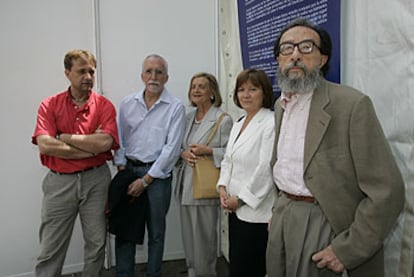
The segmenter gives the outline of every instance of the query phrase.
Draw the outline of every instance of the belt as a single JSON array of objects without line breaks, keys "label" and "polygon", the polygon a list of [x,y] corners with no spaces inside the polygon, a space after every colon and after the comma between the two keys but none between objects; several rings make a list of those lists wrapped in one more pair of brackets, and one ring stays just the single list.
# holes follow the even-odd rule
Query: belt
[{"label": "belt", "polygon": [[147,162],[143,162],[139,160],[128,158],[127,157],[127,161],[134,166],[139,167],[149,167],[153,165],[155,161]]},{"label": "belt", "polygon": [[85,168],[85,169],[72,172],[68,173],[58,172],[54,170],[51,169],[50,171],[56,174],[63,175],[67,175],[83,173],[91,170],[99,168],[99,167],[103,165],[98,165],[100,166],[96,166]]},{"label": "belt", "polygon": [[288,199],[290,199],[296,201],[302,201],[310,203],[316,203],[316,199],[314,197],[310,196],[295,195],[282,191]]}]

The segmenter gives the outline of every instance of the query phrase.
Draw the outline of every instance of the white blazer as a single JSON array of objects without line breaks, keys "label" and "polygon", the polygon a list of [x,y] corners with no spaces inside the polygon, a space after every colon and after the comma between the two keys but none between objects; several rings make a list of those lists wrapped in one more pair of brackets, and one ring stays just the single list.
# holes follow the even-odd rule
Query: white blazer
[{"label": "white blazer", "polygon": [[275,134],[274,129],[274,115],[272,111],[268,109],[262,108],[252,119],[237,139],[245,119],[245,117],[237,121],[232,128],[224,157],[221,166],[221,171],[217,186],[225,186],[227,191],[231,196],[236,195],[247,204],[236,210],[236,214],[239,219],[247,222],[258,223],[265,223],[269,221],[271,217],[271,211],[274,200],[274,187],[272,179],[272,172],[270,164]]}]

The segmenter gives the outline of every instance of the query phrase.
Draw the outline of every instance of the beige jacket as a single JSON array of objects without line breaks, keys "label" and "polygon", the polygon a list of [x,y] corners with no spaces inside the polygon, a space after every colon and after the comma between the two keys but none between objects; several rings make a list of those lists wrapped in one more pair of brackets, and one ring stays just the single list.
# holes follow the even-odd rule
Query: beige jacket
[{"label": "beige jacket", "polygon": [[[369,97],[351,88],[322,80],[313,95],[306,133],[304,153],[304,180],[306,185],[317,200],[334,230],[336,235],[332,242],[333,249],[338,257],[344,264],[350,277],[384,276],[383,255],[383,242],[395,223],[404,203],[404,186],[402,178]],[[276,145],[278,140],[283,111],[278,100],[275,105]],[[277,155],[275,146],[271,164],[275,164]]]}]

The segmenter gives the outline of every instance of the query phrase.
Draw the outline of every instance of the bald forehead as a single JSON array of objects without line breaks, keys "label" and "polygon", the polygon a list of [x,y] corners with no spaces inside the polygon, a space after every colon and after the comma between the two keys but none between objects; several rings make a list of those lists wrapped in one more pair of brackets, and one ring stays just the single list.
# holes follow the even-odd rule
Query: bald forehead
[{"label": "bald forehead", "polygon": [[318,33],[314,30],[310,28],[303,26],[295,26],[285,32],[282,36],[280,40],[280,43],[286,42],[290,42],[297,43],[301,41],[309,39],[314,41],[315,43],[319,45],[320,43],[320,38]]}]

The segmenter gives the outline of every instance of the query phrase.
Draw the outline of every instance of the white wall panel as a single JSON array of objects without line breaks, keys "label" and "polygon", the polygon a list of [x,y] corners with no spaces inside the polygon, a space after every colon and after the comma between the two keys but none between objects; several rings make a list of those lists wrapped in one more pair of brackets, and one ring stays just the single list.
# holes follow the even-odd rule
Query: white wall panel
[{"label": "white wall panel", "polygon": [[193,74],[200,71],[205,71],[215,74],[216,68],[216,12],[215,1],[207,0],[184,0],[168,1],[156,0],[148,1],[125,0],[121,1],[100,1],[101,19],[101,39],[103,84],[101,89],[118,104],[122,98],[128,94],[141,88],[143,84],[140,78],[142,61],[146,55],[153,53],[161,54],[168,61],[170,77],[166,87],[173,93],[178,96],[187,104],[188,82]]}]

